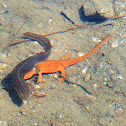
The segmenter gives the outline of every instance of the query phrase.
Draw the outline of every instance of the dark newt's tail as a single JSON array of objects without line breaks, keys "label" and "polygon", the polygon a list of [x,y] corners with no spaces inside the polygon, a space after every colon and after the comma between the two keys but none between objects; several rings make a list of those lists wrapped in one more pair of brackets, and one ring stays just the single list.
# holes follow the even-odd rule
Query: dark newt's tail
[{"label": "dark newt's tail", "polygon": [[50,50],[52,46],[48,38],[45,37],[40,34],[38,34],[30,32],[25,32],[24,34],[23,32],[24,38],[28,38],[34,41],[38,41],[40,44],[40,45],[44,47],[45,51],[45,52]]},{"label": "dark newt's tail", "polygon": [[45,37],[40,34],[38,34],[30,32],[25,32],[24,34],[23,32],[24,38],[27,38],[31,40],[36,41],[42,46],[44,47],[45,52],[36,53],[34,56],[35,59],[33,60],[35,61],[34,64],[37,64],[38,62],[46,60],[48,57],[50,55],[52,46],[48,38]]}]

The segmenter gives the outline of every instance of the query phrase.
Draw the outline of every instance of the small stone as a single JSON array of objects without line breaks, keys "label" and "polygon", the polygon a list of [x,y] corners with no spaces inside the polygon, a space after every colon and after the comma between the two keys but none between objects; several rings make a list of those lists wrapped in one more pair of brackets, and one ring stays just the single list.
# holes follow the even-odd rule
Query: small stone
[{"label": "small stone", "polygon": [[92,36],[93,43],[94,42],[99,42],[97,43],[101,42],[101,39],[97,38],[99,37]]},{"label": "small stone", "polygon": [[119,79],[123,79],[123,76],[122,75],[118,75],[117,78]]},{"label": "small stone", "polygon": [[58,76],[56,72],[55,74],[54,72],[53,77],[58,78]]},{"label": "small stone", "polygon": [[34,87],[36,89],[40,89],[40,86],[37,84],[35,84]]},{"label": "small stone", "polygon": [[116,74],[116,72],[114,70],[110,69],[107,70],[112,74]]},{"label": "small stone", "polygon": [[104,78],[104,81],[107,81],[107,78]]},{"label": "small stone", "polygon": [[27,113],[22,109],[19,110],[19,111],[22,115],[27,116]]},{"label": "small stone", "polygon": [[100,66],[100,68],[103,68],[103,63],[101,61]]},{"label": "small stone", "polygon": [[96,83],[95,83],[93,87],[93,89],[97,90],[98,86]]},{"label": "small stone", "polygon": [[0,69],[0,73],[3,73],[4,70],[2,69]]},{"label": "small stone", "polygon": [[36,126],[39,124],[37,122],[33,124]]},{"label": "small stone", "polygon": [[84,53],[82,52],[78,52],[78,55],[79,57],[84,55]]},{"label": "small stone", "polygon": [[121,5],[123,3],[119,1],[115,1],[116,6],[117,5]]},{"label": "small stone", "polygon": [[1,56],[4,58],[8,57],[7,56],[7,54],[3,53],[1,53]]},{"label": "small stone", "polygon": [[1,13],[2,14],[7,12],[7,10],[2,10]]},{"label": "small stone", "polygon": [[118,43],[116,42],[115,42],[111,44],[112,49],[113,48],[118,47]]},{"label": "small stone", "polygon": [[90,78],[92,76],[89,74],[87,74],[84,80],[85,81],[87,82]]},{"label": "small stone", "polygon": [[87,65],[82,71],[83,74],[85,74],[88,69]]},{"label": "small stone", "polygon": [[7,67],[7,64],[5,63],[0,63],[0,69],[3,69]]},{"label": "small stone", "polygon": [[2,5],[4,6],[2,7],[7,8],[7,5],[5,4]]},{"label": "small stone", "polygon": [[88,110],[89,110],[89,106],[83,106]]},{"label": "small stone", "polygon": [[50,18],[49,21],[50,24],[52,22],[52,18]]},{"label": "small stone", "polygon": [[114,83],[112,82],[107,82],[109,83],[105,83],[107,84],[109,88],[113,88],[114,87]]}]

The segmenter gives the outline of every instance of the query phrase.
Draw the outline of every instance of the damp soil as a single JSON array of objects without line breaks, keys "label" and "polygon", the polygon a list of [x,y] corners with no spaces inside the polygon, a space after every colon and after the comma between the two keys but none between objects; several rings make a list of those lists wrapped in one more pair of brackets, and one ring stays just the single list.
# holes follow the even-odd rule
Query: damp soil
[{"label": "damp soil", "polygon": [[[57,60],[69,53],[70,53],[69,59],[75,58],[81,53],[85,54],[95,47],[99,43],[93,38],[97,38],[102,40],[109,35],[113,36],[104,45],[88,58],[65,69],[66,74],[68,81],[63,83],[58,81],[58,77],[59,73],[49,74],[44,74],[43,77],[44,83],[39,84],[41,91],[46,93],[48,96],[39,98],[34,96],[32,96],[28,102],[20,101],[18,97],[14,100],[5,89],[0,88],[0,125],[3,126],[115,126],[124,126],[126,123],[126,54],[126,18],[121,18],[114,20],[102,22],[94,25],[87,24],[87,22],[82,21],[78,12],[84,1],[76,0],[61,0],[64,2],[46,2],[39,0],[21,0],[23,1],[13,0],[7,1],[1,0],[0,5],[0,46],[0,80],[10,73],[16,65],[29,56],[39,52],[44,51],[40,45],[34,42],[27,42],[16,45],[9,48],[5,48],[9,43],[21,40],[22,34],[28,31],[41,34],[51,33],[52,32],[61,30],[79,25],[85,25],[83,27],[65,32],[46,36],[50,41],[53,47],[50,55],[48,59],[51,60]],[[115,15],[119,15],[125,10],[124,1],[110,1],[112,4],[114,9]],[[70,17],[68,12],[63,10],[68,7],[73,9]],[[39,77],[36,75],[28,81],[34,85],[35,83],[34,78]],[[83,86],[87,91],[86,91],[81,87],[75,84]]]}]

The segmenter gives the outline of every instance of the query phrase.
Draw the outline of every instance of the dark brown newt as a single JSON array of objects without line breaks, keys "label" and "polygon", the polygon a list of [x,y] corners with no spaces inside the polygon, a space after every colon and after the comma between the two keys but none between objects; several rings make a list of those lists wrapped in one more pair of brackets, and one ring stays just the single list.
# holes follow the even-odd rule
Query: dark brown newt
[{"label": "dark brown newt", "polygon": [[[38,62],[43,61],[46,59],[47,59],[51,52],[51,47],[52,47],[50,43],[49,39],[39,34],[37,34],[29,32],[26,32],[23,34],[25,39],[26,38],[27,38],[34,41],[38,41],[40,45],[44,47],[45,52],[36,53],[34,56],[31,56],[26,59],[18,64],[9,75],[8,75],[2,80],[5,81],[5,80],[13,87],[14,87],[18,94],[20,98],[24,100],[28,100],[33,89],[30,83],[26,83],[24,79],[24,75],[29,71],[33,69]],[[37,91],[36,93],[33,94],[36,95]]]}]

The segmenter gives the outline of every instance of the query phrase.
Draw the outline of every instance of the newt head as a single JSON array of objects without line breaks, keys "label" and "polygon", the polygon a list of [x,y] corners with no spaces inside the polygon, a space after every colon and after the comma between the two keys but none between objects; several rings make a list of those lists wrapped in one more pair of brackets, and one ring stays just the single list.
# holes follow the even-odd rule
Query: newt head
[{"label": "newt head", "polygon": [[[23,100],[28,101],[29,100],[31,96],[30,96],[32,91],[32,87],[30,83],[26,83],[26,82],[22,80],[23,81],[19,81],[16,77],[17,76],[13,76],[12,72],[11,74],[9,74],[3,79],[1,83],[4,89],[8,91],[10,91],[8,90],[14,88],[14,89],[17,93],[17,95]],[[13,95],[16,97],[17,97],[17,96]]]},{"label": "newt head", "polygon": [[30,78],[35,74],[39,72],[38,69],[37,70],[35,66],[33,69],[28,72],[26,72],[28,73],[24,75],[24,78],[25,80]]},{"label": "newt head", "polygon": [[18,87],[16,85],[15,89],[17,92],[19,96],[22,100],[26,101],[30,100],[32,92],[32,85],[29,83],[25,83],[25,85],[22,85]]}]

